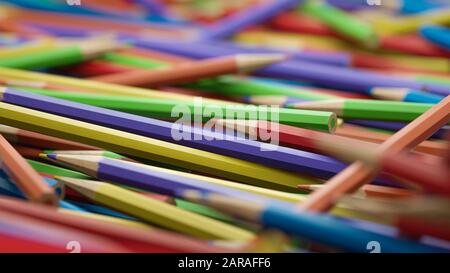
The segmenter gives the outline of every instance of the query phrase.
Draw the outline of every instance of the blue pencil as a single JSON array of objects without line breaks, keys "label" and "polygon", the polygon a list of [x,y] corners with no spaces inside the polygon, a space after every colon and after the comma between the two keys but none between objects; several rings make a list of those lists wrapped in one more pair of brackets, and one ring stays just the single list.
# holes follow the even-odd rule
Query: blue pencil
[{"label": "blue pencil", "polygon": [[433,43],[445,49],[450,50],[450,28],[445,27],[441,26],[434,26],[430,25],[432,26],[425,26],[420,29],[420,32],[423,37]]}]

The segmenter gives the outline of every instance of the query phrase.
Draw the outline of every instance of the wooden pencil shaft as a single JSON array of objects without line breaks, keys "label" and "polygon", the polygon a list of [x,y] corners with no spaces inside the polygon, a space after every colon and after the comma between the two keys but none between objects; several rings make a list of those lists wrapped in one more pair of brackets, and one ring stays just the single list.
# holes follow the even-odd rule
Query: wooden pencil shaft
[{"label": "wooden pencil shaft", "polygon": [[19,187],[29,199],[35,202],[39,202],[51,205],[56,205],[57,201],[57,197],[52,188],[46,183],[43,180],[21,156],[1,135],[0,137],[0,166],[12,177]]}]

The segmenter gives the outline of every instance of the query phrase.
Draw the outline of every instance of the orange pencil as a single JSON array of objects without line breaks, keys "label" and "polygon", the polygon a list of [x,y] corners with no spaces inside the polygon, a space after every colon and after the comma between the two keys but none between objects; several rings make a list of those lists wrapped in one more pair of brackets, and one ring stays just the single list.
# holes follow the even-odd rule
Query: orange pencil
[{"label": "orange pencil", "polygon": [[0,166],[8,175],[12,177],[15,182],[28,199],[32,201],[52,205],[57,205],[58,199],[54,191],[26,161],[8,142],[3,136],[0,136]]},{"label": "orange pencil", "polygon": [[[376,152],[381,155],[397,154],[403,151],[412,149],[417,145],[428,138],[440,128],[449,122],[450,118],[450,95],[403,128],[377,147]],[[369,182],[376,176],[379,166],[371,166],[361,161],[357,161],[332,178],[325,184],[326,186],[312,193],[306,201],[299,205],[299,209],[303,210],[318,211],[326,211],[333,207],[336,201],[344,195],[355,191],[360,187]]]},{"label": "orange pencil", "polygon": [[135,86],[153,86],[184,83],[194,81],[200,79],[213,77],[228,74],[249,71],[286,59],[286,55],[282,54],[240,54],[233,56],[214,58],[187,63],[183,63],[167,69],[149,70],[135,70],[127,72],[111,74],[103,76],[92,77],[89,79],[110,83]]}]

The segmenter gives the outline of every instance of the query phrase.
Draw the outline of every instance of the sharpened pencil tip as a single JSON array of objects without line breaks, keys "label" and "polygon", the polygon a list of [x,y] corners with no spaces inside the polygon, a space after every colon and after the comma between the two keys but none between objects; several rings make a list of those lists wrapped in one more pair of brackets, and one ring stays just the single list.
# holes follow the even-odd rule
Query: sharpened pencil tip
[{"label": "sharpened pencil tip", "polygon": [[40,153],[39,156],[41,158],[47,159],[51,159],[55,160],[57,159],[57,155],[56,154],[52,154]]},{"label": "sharpened pencil tip", "polygon": [[240,70],[245,71],[257,69],[274,63],[286,60],[289,56],[286,54],[281,54],[277,53],[275,54],[271,53],[273,54],[268,53],[270,54],[240,54],[236,55],[236,61]]}]

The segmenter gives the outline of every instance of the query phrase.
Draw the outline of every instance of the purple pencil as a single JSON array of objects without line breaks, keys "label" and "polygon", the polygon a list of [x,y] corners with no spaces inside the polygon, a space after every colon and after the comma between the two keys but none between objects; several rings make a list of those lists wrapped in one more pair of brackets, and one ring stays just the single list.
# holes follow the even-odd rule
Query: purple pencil
[{"label": "purple pencil", "polygon": [[[386,87],[400,87],[426,91],[445,96],[450,95],[450,86],[442,84],[433,84],[369,72],[359,70],[327,65],[316,62],[304,61],[297,58],[294,60],[288,60],[271,65],[259,70],[255,71],[255,75],[292,80],[301,80],[308,81],[321,86],[368,94],[373,87],[381,86]],[[190,42],[184,43],[151,39],[136,39],[132,42],[139,47],[148,48],[199,59],[215,57],[228,55],[236,53],[236,49],[224,46],[213,45],[210,43],[205,45],[197,42]]]},{"label": "purple pencil", "polygon": [[226,38],[247,27],[263,22],[279,13],[297,6],[303,3],[304,0],[271,0],[268,4],[264,3],[239,12],[224,19],[219,21],[211,27],[204,30],[201,39],[206,40]]},{"label": "purple pencil", "polygon": [[188,177],[175,171],[169,171],[165,169],[151,166],[98,156],[90,156],[51,154],[41,155],[44,158],[59,162],[104,181],[109,181],[136,188],[154,192],[175,197],[182,197],[181,192],[185,190],[196,190],[207,193],[217,193],[235,197],[239,196],[248,200],[276,202],[282,204],[286,203],[262,196],[220,185],[218,185],[193,178]]},{"label": "purple pencil", "polygon": [[329,157],[299,150],[251,140],[209,130],[187,126],[183,126],[183,135],[188,134],[189,138],[174,139],[172,135],[173,127],[172,123],[116,111],[63,100],[16,90],[11,88],[7,88],[0,92],[0,100],[4,102],[43,111],[124,131],[186,146],[228,156],[242,159],[290,171],[306,174],[325,179],[331,177],[345,168],[346,164]]}]

